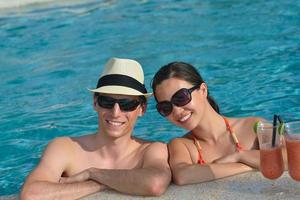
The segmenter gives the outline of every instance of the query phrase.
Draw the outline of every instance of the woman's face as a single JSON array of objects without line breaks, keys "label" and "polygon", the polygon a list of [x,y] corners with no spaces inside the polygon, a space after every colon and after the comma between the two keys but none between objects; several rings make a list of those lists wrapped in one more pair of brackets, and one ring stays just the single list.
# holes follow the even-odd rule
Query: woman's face
[{"label": "woman's face", "polygon": [[[207,89],[205,83],[202,83],[197,89],[191,92],[191,101],[187,104],[183,106],[177,106],[172,103],[172,112],[166,116],[167,119],[176,125],[188,130],[192,130],[197,127],[203,116],[206,109],[207,103]],[[171,79],[164,80],[161,84],[157,85],[155,92],[155,96],[158,102],[167,101],[171,101],[172,96],[179,90],[183,88],[189,89],[195,86],[184,80],[176,78],[169,78]]]}]

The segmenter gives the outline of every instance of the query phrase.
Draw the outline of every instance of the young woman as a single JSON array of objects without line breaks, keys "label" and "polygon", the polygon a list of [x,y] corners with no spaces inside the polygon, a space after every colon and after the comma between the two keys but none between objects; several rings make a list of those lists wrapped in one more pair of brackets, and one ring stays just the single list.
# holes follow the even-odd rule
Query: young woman
[{"label": "young woman", "polygon": [[203,182],[217,179],[253,170],[259,167],[259,149],[257,137],[253,130],[253,126],[255,122],[263,119],[255,117],[237,118],[229,118],[220,114],[218,106],[211,96],[209,96],[208,87],[194,67],[188,63],[180,62],[172,62],[162,67],[155,75],[152,83],[152,87],[157,104],[157,109],[160,114],[176,125],[186,129],[189,131],[184,137],[174,139],[169,143],[170,163],[173,175],[173,179],[176,184],[180,185]]}]

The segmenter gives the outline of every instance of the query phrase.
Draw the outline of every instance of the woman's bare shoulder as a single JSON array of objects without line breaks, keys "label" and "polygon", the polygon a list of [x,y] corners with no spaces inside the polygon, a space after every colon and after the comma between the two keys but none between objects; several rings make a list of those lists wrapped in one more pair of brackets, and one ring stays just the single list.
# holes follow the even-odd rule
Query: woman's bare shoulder
[{"label": "woman's bare shoulder", "polygon": [[233,129],[236,131],[237,135],[244,135],[245,138],[245,135],[252,136],[250,137],[255,138],[256,136],[256,134],[254,130],[255,123],[261,121],[265,121],[267,120],[261,117],[260,117],[250,116],[252,117],[235,118],[233,123],[234,123]]},{"label": "woman's bare shoulder", "polygon": [[178,146],[184,147],[188,149],[190,148],[190,147],[193,143],[193,141],[191,137],[187,134],[187,135],[186,135],[182,137],[178,137],[171,140],[168,145],[170,147],[180,147]]},{"label": "woman's bare shoulder", "polygon": [[263,121],[267,121],[267,120],[261,117],[251,116],[249,117],[233,118],[229,118],[233,121],[233,125],[245,127],[249,126],[253,126],[256,122]]}]

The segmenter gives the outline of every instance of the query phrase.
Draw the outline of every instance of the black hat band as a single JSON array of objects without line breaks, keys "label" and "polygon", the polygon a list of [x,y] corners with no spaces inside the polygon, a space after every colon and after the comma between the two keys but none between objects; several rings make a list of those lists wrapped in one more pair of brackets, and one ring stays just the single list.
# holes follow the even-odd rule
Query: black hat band
[{"label": "black hat band", "polygon": [[133,78],[125,75],[117,74],[109,74],[111,75],[106,75],[102,77],[98,80],[97,87],[97,88],[105,86],[122,86],[131,88],[136,90],[146,95],[147,91],[144,84],[141,84],[140,82]]}]

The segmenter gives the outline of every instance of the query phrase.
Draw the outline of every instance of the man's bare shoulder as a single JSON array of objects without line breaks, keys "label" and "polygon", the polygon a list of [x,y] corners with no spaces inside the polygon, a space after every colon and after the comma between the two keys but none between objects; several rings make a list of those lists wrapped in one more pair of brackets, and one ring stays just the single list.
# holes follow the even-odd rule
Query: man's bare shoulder
[{"label": "man's bare shoulder", "polygon": [[146,147],[148,148],[163,149],[167,148],[167,144],[162,142],[153,142],[149,143],[150,144]]},{"label": "man's bare shoulder", "polygon": [[156,141],[152,142],[154,141],[147,141],[142,139],[136,138],[134,138],[135,141],[139,143],[140,143],[141,146],[140,147],[141,149],[156,148],[165,148],[166,146],[166,144],[162,142]]},{"label": "man's bare shoulder", "polygon": [[64,136],[66,137],[58,137],[54,139],[48,143],[47,149],[61,149],[68,148],[70,145],[71,147],[72,141],[71,139],[72,138]]},{"label": "man's bare shoulder", "polygon": [[139,148],[140,152],[144,152],[142,153],[144,154],[148,152],[157,151],[155,152],[163,151],[167,150],[167,144],[164,144],[166,143],[156,141],[154,142],[142,140],[143,139],[134,138],[134,140],[140,144]]},{"label": "man's bare shoulder", "polygon": [[162,142],[153,142],[149,143],[145,149],[145,154],[143,155],[147,155],[153,158],[156,157],[160,157],[164,158],[163,157],[167,158],[168,156],[168,151],[167,144]]},{"label": "man's bare shoulder", "polygon": [[58,137],[54,139],[50,142],[49,143],[47,147],[47,150],[56,151],[65,151],[70,152],[79,146],[81,146],[88,142],[86,141],[92,140],[93,135],[84,135],[86,136],[72,137],[65,136],[63,137]]},{"label": "man's bare shoulder", "polygon": [[159,166],[165,169],[169,169],[168,160],[168,151],[167,144],[166,144],[162,142],[150,142],[147,147],[144,149],[143,164],[144,167],[149,166],[153,166],[157,167]]},{"label": "man's bare shoulder", "polygon": [[60,155],[60,157],[65,157],[72,153],[72,143],[73,143],[70,137],[58,137],[49,142],[46,148],[43,153],[42,160],[42,161],[53,160],[50,158],[54,157],[52,156],[57,157],[57,155]]},{"label": "man's bare shoulder", "polygon": [[67,167],[69,163],[69,159],[72,154],[73,149],[72,148],[72,141],[70,137],[58,137],[49,142],[41,157],[40,163],[37,166],[31,173],[28,177],[26,182],[30,182],[36,180],[43,180],[55,182],[59,182],[58,181],[61,175],[65,170]]}]

